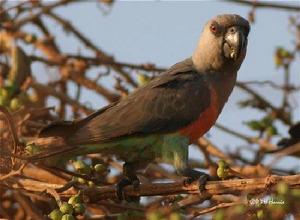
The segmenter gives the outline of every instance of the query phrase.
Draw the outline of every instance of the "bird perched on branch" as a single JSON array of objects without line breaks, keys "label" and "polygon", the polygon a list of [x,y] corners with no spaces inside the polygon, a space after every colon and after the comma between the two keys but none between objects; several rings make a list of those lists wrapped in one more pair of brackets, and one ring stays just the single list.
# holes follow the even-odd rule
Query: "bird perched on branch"
[{"label": "bird perched on branch", "polygon": [[63,140],[64,145],[50,147],[42,150],[39,154],[32,156],[32,160],[51,157],[63,157],[93,153],[100,153],[104,155],[115,155],[126,162],[123,167],[124,178],[117,185],[117,196],[122,199],[122,190],[124,186],[133,184],[138,187],[139,181],[136,175],[136,169],[156,159],[173,164],[179,174],[186,177],[187,183],[198,180],[202,189],[209,175],[192,169],[188,165],[188,146],[208,131],[215,123],[235,85],[237,73],[246,55],[247,39],[250,28],[248,21],[238,15],[230,14],[216,16],[205,25],[195,52],[192,56],[176,64],[147,84],[133,92],[129,96],[109,105],[79,121],[54,123],[42,130],[39,137],[57,137]]}]

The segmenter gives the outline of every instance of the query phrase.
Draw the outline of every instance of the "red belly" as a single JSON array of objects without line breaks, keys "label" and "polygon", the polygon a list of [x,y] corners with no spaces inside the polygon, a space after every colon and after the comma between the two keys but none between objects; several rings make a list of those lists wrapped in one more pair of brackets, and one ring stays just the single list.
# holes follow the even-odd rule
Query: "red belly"
[{"label": "red belly", "polygon": [[199,118],[194,122],[179,131],[182,135],[189,137],[191,143],[193,142],[205,134],[215,123],[219,115],[218,100],[216,91],[214,89],[210,88],[210,94],[211,92],[210,100],[210,104],[208,108],[200,114]]}]

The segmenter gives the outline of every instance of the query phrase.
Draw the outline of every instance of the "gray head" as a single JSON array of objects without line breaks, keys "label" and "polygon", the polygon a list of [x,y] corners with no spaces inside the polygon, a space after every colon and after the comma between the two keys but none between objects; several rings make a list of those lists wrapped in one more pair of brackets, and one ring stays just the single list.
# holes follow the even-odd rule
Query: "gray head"
[{"label": "gray head", "polygon": [[197,48],[194,53],[192,58],[195,68],[200,72],[219,72],[223,73],[232,72],[236,72],[240,67],[244,59],[246,54],[247,44],[247,40],[248,34],[250,30],[249,22],[245,19],[238,15],[232,14],[225,14],[223,15],[219,15],[207,22],[204,28],[199,41]]}]

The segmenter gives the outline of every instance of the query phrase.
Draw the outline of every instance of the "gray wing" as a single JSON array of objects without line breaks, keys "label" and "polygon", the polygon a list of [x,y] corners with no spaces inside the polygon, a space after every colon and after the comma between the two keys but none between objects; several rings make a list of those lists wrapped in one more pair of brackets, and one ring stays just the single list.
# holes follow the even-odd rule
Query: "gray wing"
[{"label": "gray wing", "polygon": [[158,133],[166,133],[176,131],[188,125],[197,119],[201,113],[210,105],[210,93],[209,88],[203,76],[194,70],[191,59],[188,59],[175,65],[145,86],[136,90],[132,94],[106,109],[94,114],[81,122],[74,132],[68,138],[68,143],[81,144],[88,144],[109,141],[113,139],[129,135],[138,135]]}]

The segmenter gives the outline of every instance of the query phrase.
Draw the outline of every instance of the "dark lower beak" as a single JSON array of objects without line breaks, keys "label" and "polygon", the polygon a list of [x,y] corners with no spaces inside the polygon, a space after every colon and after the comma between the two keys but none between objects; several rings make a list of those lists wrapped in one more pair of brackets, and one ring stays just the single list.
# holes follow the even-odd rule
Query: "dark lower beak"
[{"label": "dark lower beak", "polygon": [[245,46],[246,39],[245,38],[243,31],[238,27],[230,27],[228,31],[225,36],[225,40],[224,51],[226,57],[232,59],[237,60],[239,57],[242,50]]}]

